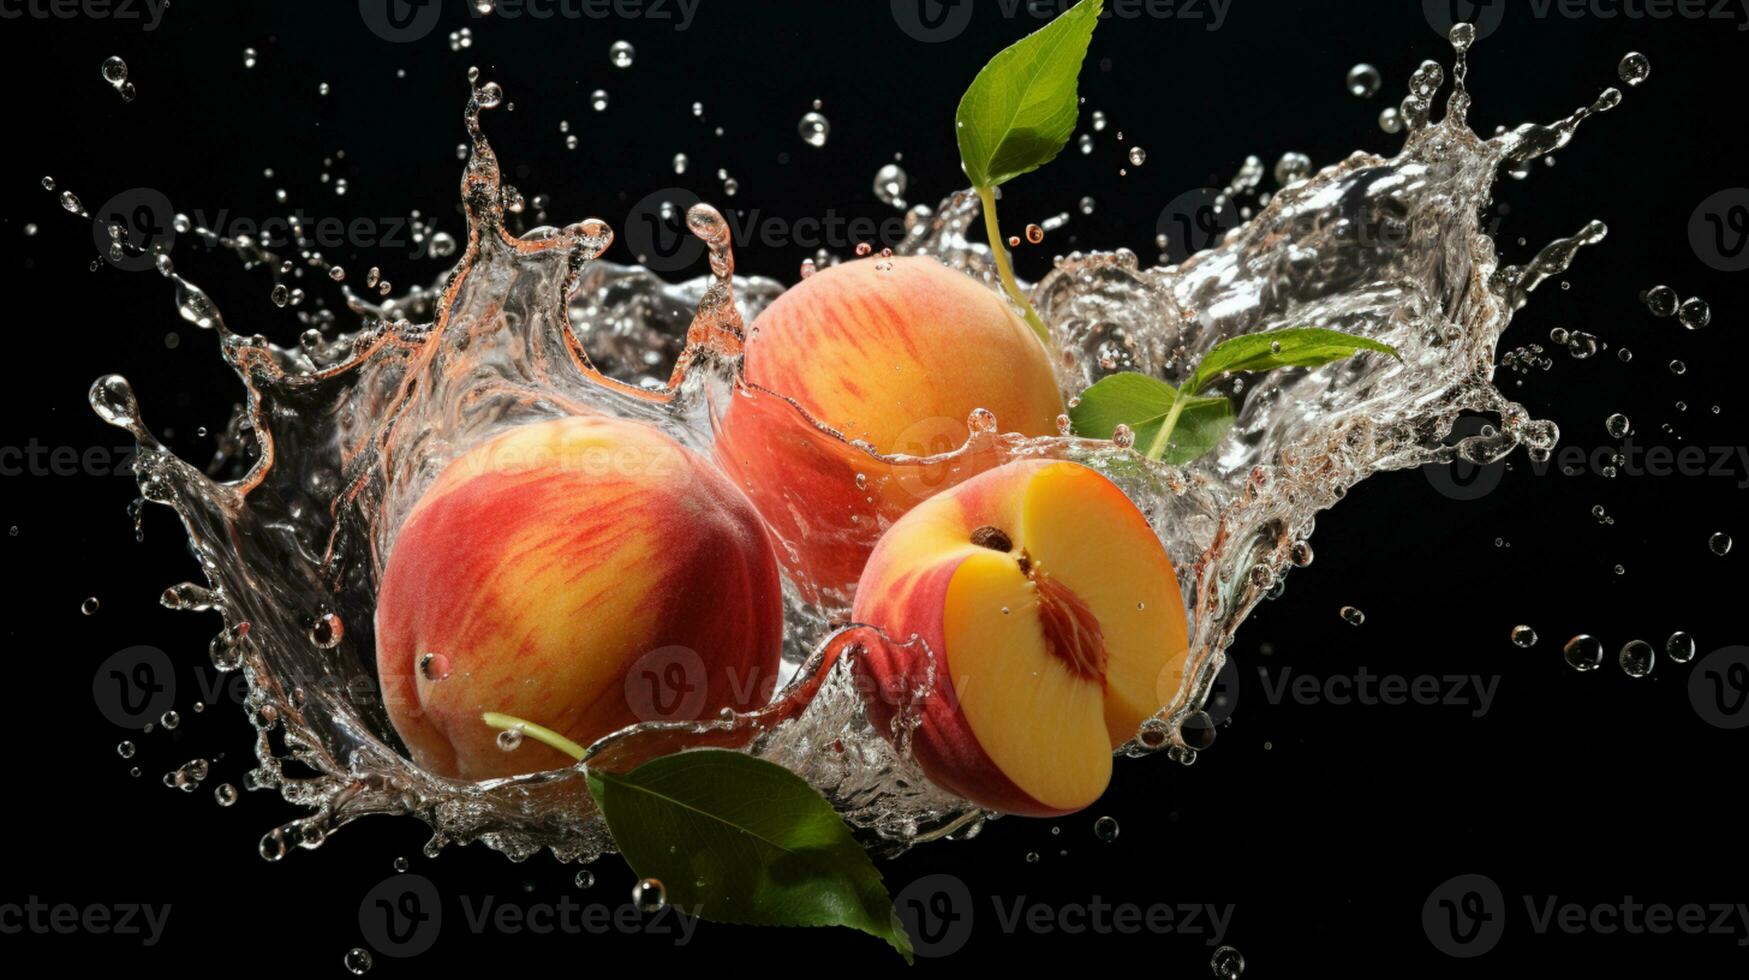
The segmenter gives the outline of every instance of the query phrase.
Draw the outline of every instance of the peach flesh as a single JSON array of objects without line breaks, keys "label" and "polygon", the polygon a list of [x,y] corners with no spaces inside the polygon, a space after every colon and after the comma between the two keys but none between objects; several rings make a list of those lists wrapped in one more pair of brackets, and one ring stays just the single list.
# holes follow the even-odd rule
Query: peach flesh
[{"label": "peach flesh", "polygon": [[[734,399],[723,413],[714,453],[794,554],[783,558],[809,598],[846,599],[883,529],[922,500],[999,462],[993,452],[928,466],[892,466],[845,442],[857,441],[881,453],[930,457],[960,447],[969,435],[968,419],[977,408],[993,412],[999,431],[1035,436],[1056,434],[1056,419],[1065,409],[1045,347],[996,292],[927,257],[871,257],[822,269],[784,293],[750,327],[744,359],[745,380],[760,389]],[[819,430],[820,425],[838,432],[842,440]]]},{"label": "peach flesh", "polygon": [[509,431],[455,460],[415,505],[393,544],[380,582],[377,616],[378,669],[391,721],[418,764],[441,775],[475,780],[566,766],[572,760],[530,738],[506,753],[480,714],[498,710],[540,724],[584,745],[637,721],[707,718],[723,707],[746,710],[765,704],[775,683],[783,631],[780,579],[766,529],[748,501],[704,459],[646,424],[587,416],[535,423]]},{"label": "peach flesh", "polygon": [[[1044,817],[1077,811],[1095,801],[1109,782],[1113,752],[1176,694],[1187,649],[1187,629],[1179,587],[1171,562],[1141,513],[1116,486],[1091,469],[1072,463],[1030,459],[988,471],[921,504],[895,524],[877,546],[858,585],[854,619],[881,629],[890,640],[869,644],[856,665],[864,681],[871,721],[890,734],[903,707],[917,723],[910,742],[914,756],[933,782],[986,808]],[[928,687],[933,654],[934,691],[912,705],[909,692]]]}]

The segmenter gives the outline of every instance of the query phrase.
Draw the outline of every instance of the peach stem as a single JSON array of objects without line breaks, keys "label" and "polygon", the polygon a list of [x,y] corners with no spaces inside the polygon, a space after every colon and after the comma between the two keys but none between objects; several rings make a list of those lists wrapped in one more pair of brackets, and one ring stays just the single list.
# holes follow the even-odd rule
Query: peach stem
[{"label": "peach stem", "polygon": [[1008,296],[1023,312],[1026,320],[1042,343],[1050,349],[1050,331],[1019,287],[1014,275],[1004,242],[1001,236],[997,215],[994,188],[979,187],[975,189],[981,201],[990,248],[1004,289]]},{"label": "peach stem", "polygon": [[1170,437],[1181,414],[1184,404],[1190,393],[1188,390],[1191,383],[1187,382],[1177,389],[1172,405],[1159,430],[1146,452],[1146,457],[1151,460],[1158,460],[1162,459]]},{"label": "peach stem", "polygon": [[581,761],[586,751],[584,747],[558,733],[539,725],[507,714],[495,712],[484,712],[481,717],[485,724],[492,728],[517,731],[570,756],[576,760]]}]

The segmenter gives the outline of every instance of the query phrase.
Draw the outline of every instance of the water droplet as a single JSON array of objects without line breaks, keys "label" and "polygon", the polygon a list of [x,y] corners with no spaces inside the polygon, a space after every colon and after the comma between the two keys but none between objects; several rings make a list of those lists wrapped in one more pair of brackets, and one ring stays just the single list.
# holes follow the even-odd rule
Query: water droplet
[{"label": "water droplet", "polygon": [[1312,163],[1309,157],[1302,153],[1294,152],[1287,152],[1280,157],[1274,167],[1273,174],[1278,185],[1284,186],[1308,176],[1311,171]]},{"label": "water droplet", "polygon": [[1131,165],[1136,166],[1140,166],[1145,162],[1147,154],[1145,150],[1139,146],[1132,146],[1128,153],[1128,159]]},{"label": "water droplet", "polygon": [[1708,543],[1711,551],[1716,555],[1725,556],[1731,551],[1734,542],[1730,535],[1723,532],[1717,532],[1710,536]]},{"label": "water droplet", "polygon": [[1357,626],[1364,624],[1366,617],[1364,611],[1352,606],[1342,606],[1339,612],[1342,619],[1352,625]]},{"label": "water droplet", "polygon": [[94,596],[85,599],[81,605],[81,611],[83,615],[90,616],[95,614],[99,609],[99,600]]},{"label": "water droplet", "polygon": [[124,740],[117,745],[117,752],[120,757],[124,759],[129,759],[133,758],[137,750],[135,745],[132,741]]},{"label": "water droplet", "polygon": [[369,951],[359,947],[354,947],[347,952],[342,961],[347,971],[355,975],[362,975],[370,971],[374,961],[372,955]]},{"label": "water droplet", "polygon": [[167,730],[173,730],[179,726],[180,722],[180,716],[175,710],[170,710],[163,713],[160,718],[160,724]]},{"label": "water droplet", "polygon": [[683,153],[676,153],[672,161],[674,173],[679,174],[684,174],[687,169],[689,161],[687,155]]},{"label": "water droplet", "polygon": [[1624,673],[1629,677],[1638,678],[1646,676],[1652,671],[1655,660],[1655,654],[1651,645],[1642,640],[1634,639],[1625,644],[1618,653],[1618,661]]},{"label": "water droplet", "polygon": [[642,912],[655,913],[665,908],[667,900],[665,886],[658,878],[644,878],[635,885],[632,891],[632,901]]},{"label": "water droplet", "polygon": [[[635,48],[628,42],[622,40],[614,43],[610,48],[610,62],[614,67],[623,69],[631,67],[635,58]],[[703,108],[695,103],[695,115],[701,114]]]},{"label": "water droplet", "polygon": [[1637,52],[1629,52],[1623,56],[1618,65],[1618,77],[1625,83],[1631,87],[1640,85],[1649,78],[1650,68],[1649,59],[1644,54]]},{"label": "water droplet", "polygon": [[578,871],[574,878],[574,883],[577,888],[586,889],[593,887],[596,881],[596,877],[593,871],[586,868]]},{"label": "water droplet", "polygon": [[507,752],[515,751],[520,747],[524,740],[523,732],[517,729],[506,729],[500,731],[496,738],[497,747],[502,751]]},{"label": "water droplet", "polygon": [[1520,648],[1530,648],[1537,643],[1538,637],[1534,629],[1530,626],[1521,624],[1513,627],[1511,631],[1511,641]]},{"label": "water droplet", "polygon": [[1711,321],[1710,305],[1704,300],[1694,296],[1682,302],[1677,313],[1679,322],[1686,328],[1690,330],[1696,330],[1701,329],[1709,325]]},{"label": "water droplet", "polygon": [[1605,422],[1606,430],[1612,437],[1621,438],[1627,436],[1632,429],[1630,420],[1624,415],[1620,413],[1616,413],[1609,416]]},{"label": "water droplet", "polygon": [[1397,107],[1387,107],[1381,111],[1378,120],[1378,124],[1381,130],[1388,134],[1395,134],[1402,131],[1403,123],[1400,111]]},{"label": "water droplet", "polygon": [[1040,855],[1035,851],[1031,851],[1026,854],[1024,859],[1027,864],[1037,864],[1040,860]]},{"label": "water droplet", "polygon": [[804,143],[814,147],[821,147],[826,144],[830,130],[829,122],[825,116],[817,112],[810,111],[802,116],[798,125],[798,131]]},{"label": "water droplet", "polygon": [[1349,92],[1355,97],[1369,98],[1375,95],[1381,86],[1381,77],[1378,69],[1369,64],[1360,63],[1353,66],[1348,72],[1346,81]]},{"label": "water droplet", "polygon": [[1654,316],[1662,318],[1672,316],[1677,312],[1679,301],[1678,294],[1671,287],[1664,285],[1657,285],[1647,290],[1643,297],[1647,308]]},{"label": "water droplet", "polygon": [[1678,631],[1670,635],[1665,644],[1665,652],[1672,662],[1681,663],[1688,663],[1696,653],[1696,644],[1694,639],[1689,633]]},{"label": "water droplet", "polygon": [[908,185],[908,174],[895,163],[888,163],[879,168],[874,177],[873,190],[876,197],[882,203],[901,208],[906,207],[903,197]]},{"label": "water droplet", "polygon": [[1578,672],[1589,672],[1598,669],[1602,664],[1605,654],[1602,642],[1595,637],[1585,634],[1580,634],[1571,638],[1563,647],[1563,656],[1568,665]]},{"label": "water droplet", "polygon": [[1213,976],[1222,980],[1236,980],[1243,975],[1245,964],[1243,956],[1236,948],[1229,946],[1221,946],[1213,954],[1210,961],[1210,968]]},{"label": "water droplet", "polygon": [[118,56],[111,56],[102,63],[101,69],[102,77],[113,86],[118,86],[128,80],[128,67],[123,59]]},{"label": "water droplet", "polygon": [[399,873],[404,873],[409,870],[410,863],[406,857],[402,856],[397,856],[392,863],[393,870]]},{"label": "water droplet", "polygon": [[1035,245],[1043,242],[1045,237],[1045,231],[1039,224],[1028,224],[1025,229],[1025,237],[1028,242]]},{"label": "water droplet", "polygon": [[1135,435],[1133,431],[1128,425],[1121,423],[1115,426],[1112,437],[1112,442],[1120,449],[1131,449],[1135,443]]},{"label": "water droplet", "polygon": [[220,783],[214,790],[214,800],[220,807],[229,807],[235,804],[239,798],[239,791],[231,783]]},{"label": "water droplet", "polygon": [[590,94],[590,103],[593,109],[598,112],[604,111],[608,108],[609,102],[609,98],[608,94],[605,90],[597,89]]},{"label": "water droplet", "polygon": [[1099,840],[1109,843],[1116,840],[1119,835],[1120,828],[1117,820],[1110,816],[1101,816],[1094,822],[1093,829],[1094,834]]},{"label": "water droplet", "polygon": [[256,66],[258,57],[256,49],[252,48],[245,48],[243,52],[243,63],[245,68],[252,68]]}]

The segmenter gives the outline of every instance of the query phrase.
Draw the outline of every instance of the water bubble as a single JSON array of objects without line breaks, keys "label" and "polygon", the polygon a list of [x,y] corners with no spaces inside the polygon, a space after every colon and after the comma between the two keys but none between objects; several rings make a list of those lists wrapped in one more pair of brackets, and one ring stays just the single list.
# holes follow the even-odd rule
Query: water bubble
[{"label": "water bubble", "polygon": [[1668,368],[1674,375],[1681,375],[1686,373],[1687,368],[1685,363],[1680,360],[1673,360],[1669,362]]},{"label": "water bubble", "polygon": [[340,644],[344,633],[344,624],[338,615],[332,612],[325,612],[316,619],[310,630],[310,640],[320,649],[333,649]]},{"label": "water bubble", "polygon": [[1094,198],[1090,196],[1083,196],[1078,203],[1078,209],[1084,215],[1089,215],[1094,212],[1096,203]]},{"label": "water bubble", "polygon": [[1092,136],[1084,133],[1079,136],[1077,142],[1078,148],[1083,155],[1091,155],[1095,147],[1095,143]]},{"label": "water bubble", "polygon": [[667,899],[665,887],[658,878],[645,878],[636,883],[632,891],[632,901],[642,912],[655,913],[666,907]]},{"label": "water bubble", "polygon": [[1131,449],[1135,443],[1135,435],[1133,431],[1128,425],[1121,423],[1115,426],[1112,437],[1112,442],[1120,449]]},{"label": "water bubble", "polygon": [[170,710],[163,713],[160,717],[160,724],[167,730],[173,730],[179,726],[180,722],[180,716],[175,710]]},{"label": "water bubble", "polygon": [[1730,552],[1734,542],[1730,535],[1723,532],[1717,532],[1710,536],[1708,543],[1710,549],[1715,555],[1724,556]]},{"label": "water bubble", "polygon": [[882,203],[901,208],[905,206],[903,197],[908,185],[908,174],[896,164],[890,163],[879,168],[874,177],[873,190],[876,197]]},{"label": "water bubble", "polygon": [[1612,437],[1621,438],[1627,436],[1632,430],[1630,419],[1621,413],[1616,413],[1609,416],[1605,422],[1606,430]]},{"label": "water bubble", "polygon": [[1131,165],[1136,166],[1141,166],[1146,160],[1146,152],[1141,146],[1133,146],[1128,153],[1128,159]]},{"label": "water bubble", "polygon": [[586,868],[578,871],[574,878],[574,882],[575,886],[581,889],[587,889],[593,887],[596,881],[596,875],[590,870]]},{"label": "water bubble", "polygon": [[1381,130],[1388,134],[1397,134],[1403,130],[1403,122],[1400,110],[1396,107],[1387,107],[1381,111],[1378,120],[1378,124]]},{"label": "water bubble", "polygon": [[1099,840],[1109,843],[1116,840],[1119,835],[1120,829],[1117,820],[1110,816],[1101,816],[1094,822],[1093,829],[1094,834]]},{"label": "water bubble", "polygon": [[81,611],[83,615],[89,616],[93,615],[98,611],[100,603],[96,596],[85,598],[81,605]]},{"label": "water bubble", "polygon": [[1618,661],[1624,673],[1629,677],[1638,678],[1646,676],[1652,671],[1655,660],[1655,654],[1651,645],[1642,640],[1634,639],[1625,644],[1618,653]]},{"label": "water bubble", "polygon": [[1339,610],[1339,614],[1342,619],[1352,625],[1357,626],[1364,624],[1366,617],[1364,611],[1352,606],[1344,606]]},{"label": "water bubble", "polygon": [[245,68],[252,68],[256,66],[258,57],[256,49],[252,48],[245,48],[243,52],[243,63]]},{"label": "water bubble", "polygon": [[1369,98],[1377,93],[1381,85],[1381,75],[1377,68],[1369,64],[1360,63],[1353,66],[1348,72],[1346,82],[1349,91],[1354,97]]},{"label": "water bubble", "polygon": [[217,804],[222,807],[229,807],[235,804],[239,798],[239,791],[231,783],[222,783],[214,788],[214,797]]},{"label": "water bubble", "polygon": [[[622,40],[614,43],[610,48],[610,62],[614,67],[623,69],[631,67],[635,58],[635,48],[628,42]],[[695,115],[700,113],[695,110]]]},{"label": "water bubble", "polygon": [[117,754],[124,759],[131,759],[135,755],[137,750],[135,745],[132,741],[124,740],[117,745]]},{"label": "water bubble", "polygon": [[1665,652],[1672,662],[1681,663],[1687,663],[1694,657],[1696,650],[1696,643],[1693,637],[1685,632],[1678,631],[1671,634],[1665,644]]},{"label": "water bubble", "polygon": [[444,258],[454,254],[458,244],[452,235],[441,231],[433,234],[427,242],[427,254],[433,258]]},{"label": "water bubble", "polygon": [[689,162],[687,155],[683,153],[676,153],[672,160],[673,170],[675,174],[683,174],[686,172]]},{"label": "water bubble", "polygon": [[81,200],[71,191],[63,191],[58,199],[64,211],[78,215],[83,215],[85,210]]},{"label": "water bubble", "polygon": [[128,67],[123,59],[118,56],[111,56],[102,63],[101,69],[102,77],[113,86],[118,86],[127,81],[128,77]]},{"label": "water bubble", "polygon": [[609,98],[608,94],[605,90],[597,89],[592,92],[590,96],[590,103],[593,109],[598,112],[604,111],[608,108],[609,102]]},{"label": "water bubble", "polygon": [[1513,627],[1511,631],[1511,641],[1520,648],[1530,648],[1537,643],[1538,637],[1534,629],[1530,626],[1521,624]]},{"label": "water bubble", "polygon": [[1035,851],[1031,851],[1026,854],[1024,858],[1025,862],[1029,864],[1035,864],[1041,860],[1039,853]]},{"label": "water bubble", "polygon": [[798,132],[805,144],[815,147],[821,147],[826,144],[830,130],[829,122],[825,116],[818,112],[810,111],[802,116],[798,124]]},{"label": "water bubble", "polygon": [[1677,311],[1679,303],[1678,294],[1671,287],[1664,285],[1657,285],[1647,290],[1643,296],[1646,307],[1654,316],[1662,318],[1674,315]]},{"label": "water bubble", "polygon": [[1025,236],[1027,241],[1031,244],[1038,244],[1042,243],[1045,237],[1045,231],[1041,226],[1036,224],[1028,224],[1025,229]]},{"label": "water bubble", "polygon": [[1563,658],[1575,671],[1588,672],[1598,669],[1602,664],[1605,654],[1602,642],[1595,637],[1585,634],[1580,634],[1571,638],[1563,647]]},{"label": "water bubble", "polygon": [[510,752],[517,750],[523,742],[524,738],[523,732],[517,729],[506,729],[499,732],[496,739],[497,746],[501,751]]},{"label": "water bubble", "polygon": [[1303,153],[1287,152],[1282,155],[1274,166],[1273,174],[1277,183],[1283,186],[1305,177],[1310,173],[1312,164],[1310,158]]},{"label": "water bubble", "polygon": [[448,657],[439,653],[426,653],[419,658],[418,665],[421,676],[427,680],[438,681],[445,679],[450,675],[451,665]]},{"label": "water bubble", "polygon": [[1650,68],[1649,59],[1644,54],[1637,52],[1629,52],[1623,56],[1618,65],[1618,77],[1625,83],[1631,87],[1640,85],[1649,78]]},{"label": "water bubble", "polygon": [[1710,305],[1704,300],[1694,296],[1682,302],[1677,313],[1679,322],[1686,328],[1690,330],[1697,330],[1708,326],[1711,321]]},{"label": "water bubble", "polygon": [[374,962],[372,955],[368,950],[359,947],[355,947],[347,951],[343,958],[343,964],[347,971],[355,975],[362,975],[370,971]]},{"label": "water bubble", "polygon": [[1098,110],[1091,113],[1090,120],[1092,129],[1097,132],[1105,129],[1107,125],[1107,118],[1105,112]]},{"label": "water bubble", "polygon": [[1211,974],[1220,980],[1236,980],[1243,975],[1245,964],[1243,956],[1236,948],[1229,946],[1221,946],[1213,954],[1210,961]]}]

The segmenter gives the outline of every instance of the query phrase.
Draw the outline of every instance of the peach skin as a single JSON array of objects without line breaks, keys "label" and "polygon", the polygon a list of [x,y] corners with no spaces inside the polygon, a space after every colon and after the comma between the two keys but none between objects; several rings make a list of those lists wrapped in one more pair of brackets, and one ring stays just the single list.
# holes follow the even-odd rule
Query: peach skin
[{"label": "peach skin", "polygon": [[378,668],[390,718],[417,763],[436,774],[467,779],[499,777],[572,764],[562,753],[529,739],[514,751],[503,751],[481,713],[500,711],[542,725],[584,745],[634,722],[706,718],[726,706],[746,711],[766,703],[776,682],[783,631],[780,578],[766,529],[749,502],[703,458],[646,424],[601,417],[577,417],[529,424],[502,434],[453,461],[417,502],[393,543],[380,582],[376,623]]},{"label": "peach skin", "polygon": [[[1173,565],[1141,513],[1115,485],[1093,470],[1075,463],[1031,459],[992,469],[923,503],[897,522],[876,547],[857,588],[854,619],[879,628],[893,641],[870,644],[857,662],[872,722],[891,737],[903,707],[917,723],[909,745],[931,781],[986,808],[1036,817],[1065,814],[1088,806],[1102,794],[1110,779],[1113,753],[1176,693],[1187,648],[1187,622]],[[912,704],[912,692],[927,688],[933,658],[934,689]]]},{"label": "peach skin", "polygon": [[930,466],[887,465],[857,446],[887,454],[938,455],[962,445],[970,433],[967,420],[978,408],[993,413],[998,430],[1033,436],[1053,435],[1064,405],[1046,348],[997,293],[927,257],[871,257],[822,269],[784,293],[752,323],[745,349],[744,376],[751,387],[734,397],[721,416],[715,452],[786,546],[785,562],[810,598],[846,599],[883,528],[922,500],[997,463],[996,454],[970,455]]}]

